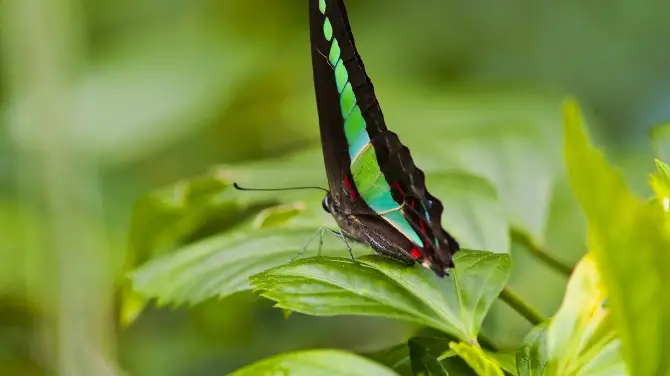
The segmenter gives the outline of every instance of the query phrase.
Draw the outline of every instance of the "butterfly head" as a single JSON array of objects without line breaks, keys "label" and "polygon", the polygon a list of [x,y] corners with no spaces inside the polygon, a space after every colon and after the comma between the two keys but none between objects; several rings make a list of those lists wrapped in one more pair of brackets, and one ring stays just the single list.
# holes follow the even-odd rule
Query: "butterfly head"
[{"label": "butterfly head", "polygon": [[322,200],[322,206],[324,210],[325,211],[330,214],[332,214],[332,210],[331,208],[332,202],[331,204],[332,199],[329,191],[324,197]]}]

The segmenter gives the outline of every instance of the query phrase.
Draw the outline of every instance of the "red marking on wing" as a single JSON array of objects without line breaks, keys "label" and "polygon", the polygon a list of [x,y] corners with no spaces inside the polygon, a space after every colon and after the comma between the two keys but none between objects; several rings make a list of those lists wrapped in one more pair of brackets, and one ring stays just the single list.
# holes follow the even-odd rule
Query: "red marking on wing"
[{"label": "red marking on wing", "polygon": [[[424,235],[429,236],[427,232],[426,226],[426,222],[423,219],[419,218],[418,219],[419,226],[421,231]],[[416,259],[420,258],[416,256],[421,256],[417,247],[414,247],[411,252],[412,256]],[[416,200],[409,200],[410,206],[415,209],[416,204]],[[425,257],[428,261],[432,262],[432,258],[430,254],[426,253]]]},{"label": "red marking on wing", "polygon": [[[426,234],[426,230],[425,223],[424,219],[418,218],[418,220],[421,232],[425,234]],[[409,202],[411,207],[414,209],[416,205],[416,200],[410,200]]]},{"label": "red marking on wing", "polygon": [[345,176],[344,179],[344,184],[346,188],[349,192],[349,195],[352,200],[355,200],[357,197],[356,191],[354,190],[353,186],[350,181],[348,176]]},{"label": "red marking on wing", "polygon": [[403,201],[405,196],[404,192],[399,184],[399,183],[396,182],[391,185],[391,188],[395,188],[399,194],[400,194],[403,199]]}]

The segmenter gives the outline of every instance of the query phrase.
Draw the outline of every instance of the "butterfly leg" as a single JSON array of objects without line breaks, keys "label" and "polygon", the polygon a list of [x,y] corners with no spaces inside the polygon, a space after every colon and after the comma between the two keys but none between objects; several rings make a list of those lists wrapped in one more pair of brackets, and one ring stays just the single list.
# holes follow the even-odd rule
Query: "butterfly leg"
[{"label": "butterfly leg", "polygon": [[342,240],[345,244],[350,254],[351,259],[356,263],[358,263],[358,262],[353,255],[353,252],[351,247],[349,243],[346,239],[346,237],[343,232],[342,229],[338,229],[338,231],[335,231],[327,228],[323,228],[333,234],[338,235]]},{"label": "butterfly leg", "polygon": [[345,244],[350,254],[352,260],[357,263],[357,260],[354,258],[352,249],[343,232],[340,228],[336,231],[328,228],[322,225],[310,238],[308,241],[294,257],[289,260],[289,262],[292,262],[299,257],[304,254],[307,248],[312,242],[316,236],[319,236],[319,241],[318,256],[322,255],[321,254],[321,250],[323,243],[323,233],[327,231],[341,238]]},{"label": "butterfly leg", "polygon": [[289,262],[292,262],[299,257],[304,254],[307,248],[318,234],[320,241],[318,253],[319,256],[321,252],[321,248],[323,241],[323,232],[326,230],[330,230],[325,227],[321,226],[315,233],[311,235],[311,236],[307,242],[300,250],[296,255],[289,260]]},{"label": "butterfly leg", "polygon": [[[322,230],[320,231],[319,232],[319,245],[318,249],[317,256],[321,256],[321,254],[323,243],[323,235],[324,231]],[[324,228],[323,226],[322,228]]]}]

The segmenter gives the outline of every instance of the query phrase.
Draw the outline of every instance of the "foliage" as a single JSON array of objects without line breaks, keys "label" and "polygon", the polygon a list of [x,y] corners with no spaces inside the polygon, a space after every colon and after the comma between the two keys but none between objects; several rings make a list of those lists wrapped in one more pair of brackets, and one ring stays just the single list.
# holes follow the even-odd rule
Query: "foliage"
[{"label": "foliage", "polygon": [[[650,375],[670,374],[663,353],[670,323],[670,302],[663,290],[670,258],[661,251],[670,247],[670,238],[663,210],[670,188],[667,164],[657,161],[659,172],[650,177],[657,204],[650,204],[631,195],[619,174],[589,142],[575,101],[565,102],[564,154],[570,182],[588,220],[589,249],[570,277],[562,304],[553,317],[532,329],[513,356],[493,349],[480,335],[485,316],[509,280],[511,265],[508,245],[508,219],[514,222],[499,203],[495,178],[467,174],[462,170],[441,170],[437,165],[426,168],[430,186],[446,205],[445,226],[470,248],[455,254],[455,268],[442,280],[420,266],[406,267],[354,244],[354,261],[350,258],[340,238],[319,230],[323,226],[333,226],[332,219],[307,202],[318,200],[316,195],[245,193],[230,190],[231,180],[238,178],[253,186],[268,186],[287,175],[274,173],[305,164],[305,155],[316,155],[319,150],[307,150],[283,160],[236,166],[225,166],[204,177],[179,183],[162,195],[180,215],[163,217],[165,222],[151,234],[154,240],[171,236],[172,246],[134,266],[129,275],[133,293],[168,305],[197,304],[213,297],[223,298],[250,289],[285,311],[318,316],[356,315],[385,317],[410,322],[430,329],[430,335],[420,333],[385,351],[358,355],[336,350],[311,350],[280,355],[240,369],[232,375],[284,373],[291,374],[338,374],[342,372],[367,372],[378,366],[377,374],[452,375],[616,375],[621,374]],[[176,238],[193,233],[193,217],[201,224],[211,219],[213,207],[258,213],[213,235],[202,235],[182,245]],[[165,212],[164,206],[153,205],[135,212],[135,226],[145,226],[143,218]],[[301,172],[307,184],[320,182],[317,168]],[[132,238],[135,244],[167,244],[153,240]],[[523,314],[522,303],[507,302]],[[128,294],[126,302],[132,303],[133,294]],[[197,190],[198,185],[213,189]]]},{"label": "foliage", "polygon": [[310,350],[284,354],[267,359],[233,372],[229,376],[247,376],[264,375],[287,374],[299,376],[316,376],[320,375],[327,376],[354,376],[358,375],[363,376],[370,375],[391,376],[396,375],[393,371],[376,363],[354,354],[336,350]]},{"label": "foliage", "polygon": [[[403,374],[429,372],[470,375],[473,369],[448,346],[461,339],[411,321],[365,315],[318,317],[273,309],[274,301],[255,294],[249,277],[287,265],[320,225],[335,225],[320,208],[321,195],[304,191],[267,194],[234,191],[232,181],[256,188],[324,184],[309,60],[305,5],[298,2],[120,0],[0,1],[0,374],[21,376],[123,374],[149,376],[220,375],[267,357],[309,349],[348,349]],[[491,3],[487,13],[464,2],[346,1],[356,37],[389,125],[410,148],[419,166],[427,172],[429,189],[445,203],[444,225],[468,250],[510,254],[513,260],[505,288],[485,313],[483,324],[459,322],[460,331],[478,329],[477,344],[509,374],[516,372],[515,351],[537,322],[558,311],[567,276],[585,251],[586,216],[571,188],[561,153],[560,117],[555,93],[576,92],[592,110],[589,130],[610,160],[620,167],[632,191],[643,197],[651,193],[645,178],[654,169],[644,127],[667,119],[667,32],[670,28],[664,13],[638,2],[551,2]],[[651,131],[658,170],[649,178],[655,198],[646,203],[666,210],[670,190],[663,170],[670,157],[668,124]],[[651,364],[659,346],[644,329],[652,311],[627,330],[640,338],[618,340],[627,357]],[[322,256],[348,263],[348,255],[338,238],[325,234]],[[647,262],[631,264],[631,291],[660,275],[642,268]],[[316,261],[318,236],[294,263]],[[546,354],[546,341],[530,342],[526,349]],[[368,250],[356,246],[355,257],[368,263]],[[612,311],[608,318],[616,328],[623,320]],[[328,355],[330,360],[357,361]]]},{"label": "foliage", "polygon": [[625,366],[620,353],[620,343],[612,322],[610,309],[605,307],[606,298],[597,268],[592,253],[588,253],[579,263],[570,279],[562,305],[552,319],[534,328],[519,349],[517,355],[517,362],[520,375],[570,375],[574,374],[613,375],[626,375]]},{"label": "foliage", "polygon": [[640,375],[664,375],[670,373],[670,364],[665,360],[670,338],[670,298],[664,291],[670,280],[667,270],[670,265],[670,254],[664,251],[670,248],[670,234],[665,226],[663,212],[658,205],[650,205],[632,195],[628,190],[621,175],[609,166],[601,153],[589,145],[576,104],[571,102],[566,105],[566,138],[565,149],[566,161],[573,188],[583,207],[589,223],[589,245],[602,274],[604,285],[622,343],[623,354],[631,374]]},{"label": "foliage", "polygon": [[460,266],[460,270],[455,269],[452,276],[442,279],[433,278],[430,272],[417,265],[411,268],[399,268],[397,263],[381,257],[359,257],[355,263],[350,260],[338,258],[316,259],[312,258],[277,267],[251,277],[252,283],[263,296],[277,302],[277,306],[285,309],[315,315],[357,314],[386,316],[411,321],[440,330],[466,342],[475,342],[481,323],[493,300],[504,286],[510,271],[510,256],[480,251],[463,251],[454,258],[455,264]]}]

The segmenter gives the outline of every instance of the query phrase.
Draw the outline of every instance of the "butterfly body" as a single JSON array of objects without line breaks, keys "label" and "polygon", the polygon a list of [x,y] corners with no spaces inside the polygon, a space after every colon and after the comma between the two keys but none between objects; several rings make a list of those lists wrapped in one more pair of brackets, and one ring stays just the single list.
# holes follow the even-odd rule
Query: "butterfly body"
[{"label": "butterfly body", "polygon": [[442,204],[426,190],[424,173],[414,165],[409,149],[401,143],[397,135],[387,129],[380,106],[362,60],[356,49],[343,0],[309,0],[313,74],[323,152],[329,184],[329,192],[323,202],[324,209],[333,215],[343,235],[368,245],[377,252],[409,265],[418,262],[443,277],[446,269],[454,266],[451,257],[460,248],[456,240],[441,227]]},{"label": "butterfly body", "polygon": [[385,221],[381,220],[378,215],[372,213],[364,214],[368,209],[362,205],[348,204],[338,204],[329,193],[324,199],[324,209],[333,216],[344,236],[348,238],[368,245],[379,253],[390,257],[407,265],[413,265],[415,262],[415,258],[405,250],[414,248],[413,243],[399,233],[393,233],[393,238],[388,237],[392,234],[385,233],[382,229],[387,225]]}]

